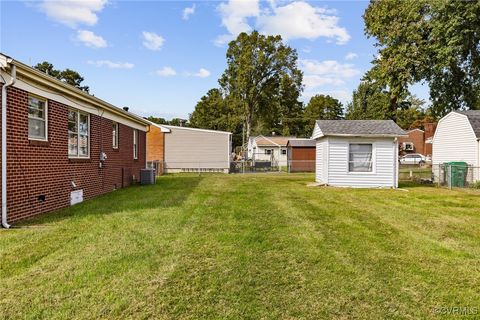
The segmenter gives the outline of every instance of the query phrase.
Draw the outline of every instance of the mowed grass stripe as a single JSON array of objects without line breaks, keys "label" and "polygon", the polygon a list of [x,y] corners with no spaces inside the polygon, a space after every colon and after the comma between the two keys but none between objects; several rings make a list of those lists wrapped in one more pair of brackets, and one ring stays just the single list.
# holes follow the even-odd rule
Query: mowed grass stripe
[{"label": "mowed grass stripe", "polygon": [[432,310],[436,306],[480,306],[478,290],[480,286],[479,239],[479,194],[406,184],[405,191],[306,187],[313,175],[260,174],[256,175],[178,175],[161,177],[155,186],[143,186],[128,188],[25,223],[26,228],[0,232],[0,318],[26,318],[51,319],[132,318],[136,319],[161,318],[283,319],[352,318],[436,318]]}]

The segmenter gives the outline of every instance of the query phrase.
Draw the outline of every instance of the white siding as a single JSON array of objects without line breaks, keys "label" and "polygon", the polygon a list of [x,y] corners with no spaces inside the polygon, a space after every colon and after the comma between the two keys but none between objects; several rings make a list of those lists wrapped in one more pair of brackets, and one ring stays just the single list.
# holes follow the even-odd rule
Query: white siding
[{"label": "white siding", "polygon": [[[282,155],[281,150],[287,150],[287,147],[270,146],[266,147],[261,146],[257,146],[255,155],[252,154],[252,158],[256,160],[265,161],[271,161],[272,159],[272,153],[273,155],[273,160],[274,162],[278,162],[280,166],[287,166],[287,154],[283,154]],[[268,150],[273,150],[271,154],[266,154],[265,151]]]},{"label": "white siding", "polygon": [[319,138],[322,134],[322,133],[317,123],[315,123],[314,129],[312,135],[312,139]]},{"label": "white siding", "polygon": [[327,150],[327,140],[328,139],[324,138],[323,139],[317,140],[316,147],[316,182],[321,183],[327,183],[327,160],[326,156]]},{"label": "white siding", "polygon": [[466,116],[453,112],[452,112],[440,120],[439,122],[434,136],[432,148],[432,164],[436,165],[452,161],[463,161],[478,167],[479,155],[477,139],[469,122]]},{"label": "white siding", "polygon": [[181,128],[169,127],[171,133],[165,133],[165,166],[166,172],[188,171],[195,170],[207,170],[211,169],[215,170],[228,172],[230,165],[230,157],[231,147],[229,134],[221,133],[217,133],[209,131],[190,130]]},{"label": "white siding", "polygon": [[324,182],[323,173],[323,142],[319,141],[317,141],[316,146],[316,182],[320,183]]},{"label": "white siding", "polygon": [[[392,138],[365,139],[357,138],[344,138],[336,137],[328,139],[328,184],[334,186],[357,187],[396,187],[396,183],[397,177],[396,173],[397,167],[396,162],[396,141]],[[368,173],[364,172],[356,173],[348,171],[349,143],[373,143],[373,171]]]}]

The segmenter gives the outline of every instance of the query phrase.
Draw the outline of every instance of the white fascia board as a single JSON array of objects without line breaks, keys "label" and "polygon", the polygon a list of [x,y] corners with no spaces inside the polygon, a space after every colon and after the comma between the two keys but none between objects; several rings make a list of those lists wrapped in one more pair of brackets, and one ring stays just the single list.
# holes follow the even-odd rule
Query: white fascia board
[{"label": "white fascia board", "polygon": [[168,129],[178,129],[195,131],[206,132],[215,133],[232,135],[232,133],[230,132],[214,130],[206,129],[194,128],[188,127],[184,127],[168,125],[160,125]]}]

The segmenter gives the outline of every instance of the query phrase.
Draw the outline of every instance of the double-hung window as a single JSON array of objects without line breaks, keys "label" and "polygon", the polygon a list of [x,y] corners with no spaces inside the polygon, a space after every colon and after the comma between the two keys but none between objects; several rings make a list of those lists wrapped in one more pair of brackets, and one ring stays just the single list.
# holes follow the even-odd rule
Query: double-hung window
[{"label": "double-hung window", "polygon": [[118,148],[119,134],[119,127],[118,123],[114,122],[113,121],[112,128],[112,146],[115,150],[116,149]]},{"label": "double-hung window", "polygon": [[349,144],[349,172],[373,172],[373,158],[372,154],[373,150],[373,144]]},{"label": "double-hung window", "polygon": [[33,96],[28,96],[28,138],[32,140],[42,140],[47,141],[47,101]]},{"label": "double-hung window", "polygon": [[89,139],[90,131],[89,118],[89,114],[78,111],[79,110],[70,109],[68,112],[68,153],[69,157],[76,158],[89,158]]},{"label": "double-hung window", "polygon": [[133,155],[134,159],[138,159],[138,130],[134,129],[136,130],[133,130]]}]

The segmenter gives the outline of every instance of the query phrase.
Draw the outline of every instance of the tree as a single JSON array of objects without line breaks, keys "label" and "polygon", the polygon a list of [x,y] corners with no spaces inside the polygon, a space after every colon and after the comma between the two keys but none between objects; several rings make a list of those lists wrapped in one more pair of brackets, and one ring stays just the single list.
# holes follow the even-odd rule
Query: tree
[{"label": "tree", "polygon": [[68,68],[62,71],[56,70],[52,64],[46,61],[36,64],[34,68],[43,72],[62,81],[79,89],[88,93],[90,88],[87,86],[82,86],[81,84],[85,79],[77,72]]},{"label": "tree", "polygon": [[307,135],[311,135],[316,120],[337,120],[343,118],[343,106],[341,102],[334,98],[328,95],[323,95],[319,94],[312,97],[306,107],[304,115],[305,121],[306,122],[305,129]]},{"label": "tree", "polygon": [[389,94],[375,83],[364,81],[359,84],[357,89],[353,91],[352,100],[347,106],[346,119],[352,120],[373,119],[391,119],[392,117],[391,111],[389,107]]},{"label": "tree", "polygon": [[197,128],[210,129],[215,130],[228,131],[233,133],[233,142],[234,146],[241,145],[242,137],[242,118],[238,112],[238,108],[235,108],[232,103],[229,102],[229,98],[224,98],[220,89],[215,88],[208,91],[207,94],[202,97],[195,107],[194,111],[190,115],[189,126]]},{"label": "tree", "polygon": [[[374,83],[366,82],[361,82],[358,88],[353,93],[352,100],[347,107],[346,118],[350,120],[361,120],[374,119],[381,120],[392,119],[391,111],[389,107],[389,93],[383,90]],[[429,109],[425,110],[424,106],[425,102],[413,95],[409,95],[399,103],[394,116],[398,125],[404,129],[410,129],[423,127],[423,122],[419,123],[419,121],[423,121],[432,120]]]},{"label": "tree", "polygon": [[451,110],[462,108],[467,109],[479,108],[480,99],[480,21],[480,1],[461,1],[447,0],[443,1],[411,0],[398,1],[392,0],[371,1],[364,14],[365,32],[369,37],[375,37],[379,53],[373,64],[372,69],[367,72],[365,79],[377,82],[389,94],[389,111],[392,117],[396,116],[399,101],[407,94],[409,86],[420,81],[427,81],[430,87],[430,96],[433,103],[432,109],[435,114],[441,116]]},{"label": "tree", "polygon": [[227,112],[226,108],[226,104],[219,89],[210,89],[201,99],[197,104],[193,112],[190,116],[190,123],[192,127],[216,130],[225,130],[227,126],[224,120]]},{"label": "tree", "polygon": [[301,92],[303,73],[298,69],[297,62],[298,58],[295,50],[288,46],[284,45],[280,36],[264,36],[253,30],[252,34],[242,33],[230,43],[227,52],[227,67],[219,81],[220,85],[224,92],[240,109],[245,118],[246,136],[248,140],[255,124],[263,125],[274,122],[271,116],[281,108],[285,108],[282,99],[290,95]]},{"label": "tree", "polygon": [[145,118],[146,119],[154,123],[162,125],[163,124],[168,124],[168,122],[165,118],[150,116]]}]

